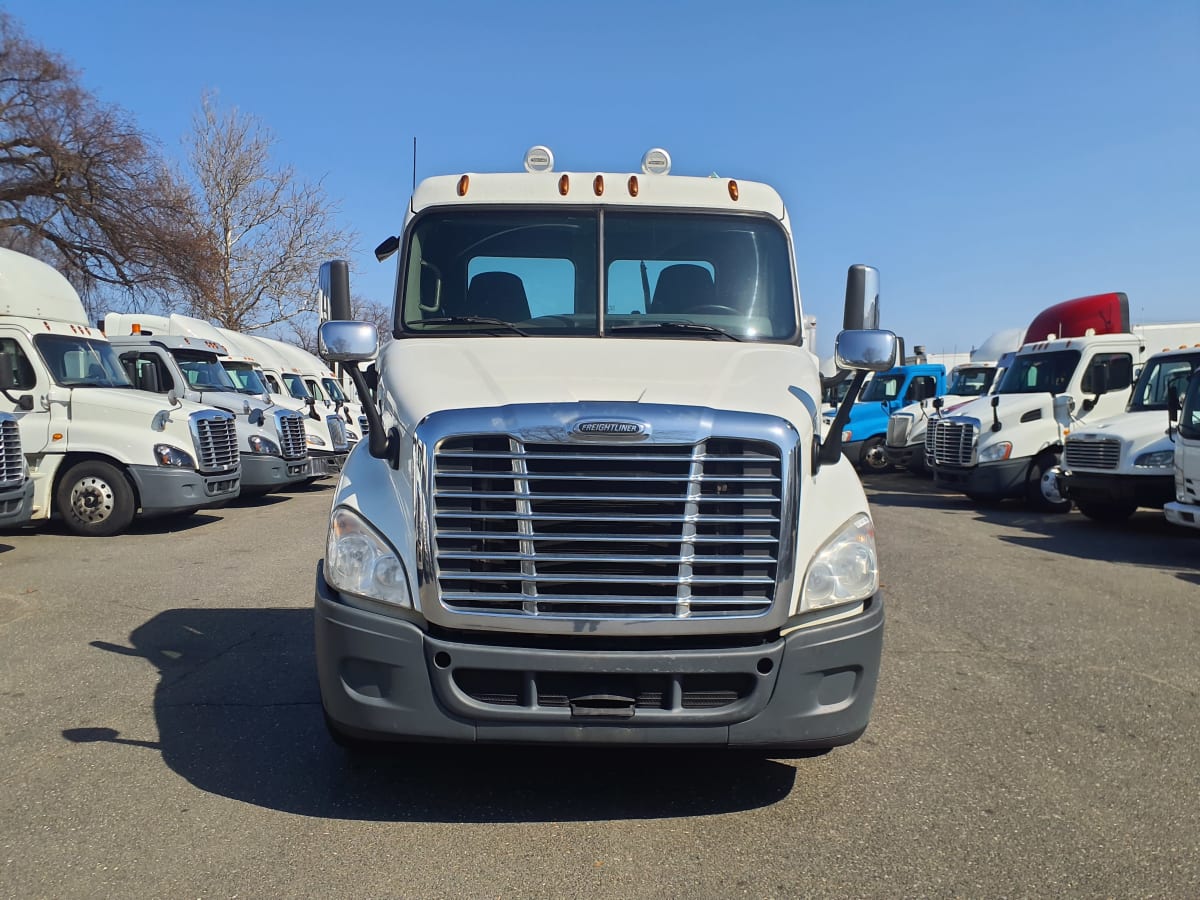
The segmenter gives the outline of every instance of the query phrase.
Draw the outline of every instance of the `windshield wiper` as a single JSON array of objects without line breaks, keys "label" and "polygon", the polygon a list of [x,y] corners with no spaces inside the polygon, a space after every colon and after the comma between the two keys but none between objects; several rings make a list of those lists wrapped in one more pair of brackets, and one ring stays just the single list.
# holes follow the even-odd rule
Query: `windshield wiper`
[{"label": "windshield wiper", "polygon": [[633,324],[616,325],[609,329],[610,332],[647,332],[662,331],[678,333],[697,333],[717,339],[726,339],[736,341],[742,341],[743,339],[728,331],[712,325],[685,321],[659,321]]},{"label": "windshield wiper", "polygon": [[529,333],[510,322],[496,318],[476,316],[452,316],[427,319],[409,323],[411,325],[487,325],[506,329],[522,336],[529,336]]}]

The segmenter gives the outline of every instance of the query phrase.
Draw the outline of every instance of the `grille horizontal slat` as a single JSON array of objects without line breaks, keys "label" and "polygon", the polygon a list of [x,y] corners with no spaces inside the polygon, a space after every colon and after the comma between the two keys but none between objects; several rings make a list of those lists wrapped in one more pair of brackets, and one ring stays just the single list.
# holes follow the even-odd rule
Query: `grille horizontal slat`
[{"label": "grille horizontal slat", "polygon": [[778,447],[768,442],[711,437],[694,445],[526,443],[505,434],[445,438],[434,448],[431,498],[434,548],[441,603],[452,611],[524,616],[664,618],[761,615],[770,610],[776,585],[783,496],[782,463]]},{"label": "grille horizontal slat", "polygon": [[233,470],[239,465],[240,459],[237,443],[235,420],[231,415],[214,410],[192,413],[190,419],[198,456],[197,465],[199,471],[207,473],[223,473]]},{"label": "grille horizontal slat", "polygon": [[1069,437],[1064,444],[1064,460],[1069,467],[1114,470],[1119,467],[1121,454],[1120,442],[1114,439],[1086,440]]},{"label": "grille horizontal slat", "polygon": [[285,459],[301,459],[307,455],[307,443],[303,417],[292,411],[276,410],[275,415],[276,425],[280,440],[281,453]]},{"label": "grille horizontal slat", "polygon": [[973,465],[976,430],[972,425],[958,421],[942,419],[934,419],[929,424],[926,431],[925,449],[927,460],[935,464],[961,466]]},{"label": "grille horizontal slat", "polygon": [[18,422],[11,420],[0,421],[0,486],[8,487],[23,482],[23,459]]}]

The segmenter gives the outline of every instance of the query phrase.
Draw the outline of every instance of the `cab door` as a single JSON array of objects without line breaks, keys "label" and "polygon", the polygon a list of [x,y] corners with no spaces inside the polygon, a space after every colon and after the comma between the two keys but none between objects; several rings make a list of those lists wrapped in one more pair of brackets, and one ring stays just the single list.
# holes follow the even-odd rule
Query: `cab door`
[{"label": "cab door", "polygon": [[[24,334],[19,332],[7,332],[0,328],[0,354],[8,354],[0,357],[12,363],[14,384],[7,397],[0,393],[0,410],[12,413],[18,421],[23,451],[27,455],[44,452],[50,443],[52,405],[48,401],[54,387],[49,375]],[[32,401],[32,409],[23,409],[21,401],[27,397]]]}]

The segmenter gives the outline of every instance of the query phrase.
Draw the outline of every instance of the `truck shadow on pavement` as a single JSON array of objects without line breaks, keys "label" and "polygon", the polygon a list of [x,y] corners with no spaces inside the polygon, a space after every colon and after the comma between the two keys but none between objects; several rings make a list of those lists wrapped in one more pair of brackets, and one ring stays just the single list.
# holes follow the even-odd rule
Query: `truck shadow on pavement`
[{"label": "truck shadow on pavement", "polygon": [[168,767],[199,789],[247,803],[300,815],[359,820],[453,822],[541,822],[683,817],[734,812],[766,806],[787,797],[795,782],[795,767],[757,756],[716,752],[467,746],[404,746],[362,759],[351,759],[326,737],[315,674],[312,613],[307,609],[174,609],[158,614],[130,634],[130,648],[95,640],[91,647],[151,662],[161,676],[153,699],[159,742],[126,739],[110,727],[64,729],[63,738],[76,743],[102,742],[128,746],[131,756],[157,749]]}]

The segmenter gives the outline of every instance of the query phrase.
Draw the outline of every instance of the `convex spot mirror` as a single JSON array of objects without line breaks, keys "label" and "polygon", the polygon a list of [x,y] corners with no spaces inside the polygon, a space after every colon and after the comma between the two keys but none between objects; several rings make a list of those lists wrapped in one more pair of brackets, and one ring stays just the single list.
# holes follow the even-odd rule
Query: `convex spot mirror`
[{"label": "convex spot mirror", "polygon": [[893,332],[882,330],[848,330],[840,332],[835,343],[835,361],[838,368],[859,371],[882,372],[894,367],[898,348],[898,339]]},{"label": "convex spot mirror", "polygon": [[374,325],[368,323],[340,320],[325,322],[319,327],[319,341],[324,357],[333,362],[358,362],[372,359],[378,351],[378,333]]}]

